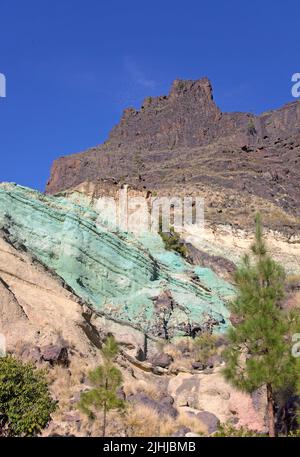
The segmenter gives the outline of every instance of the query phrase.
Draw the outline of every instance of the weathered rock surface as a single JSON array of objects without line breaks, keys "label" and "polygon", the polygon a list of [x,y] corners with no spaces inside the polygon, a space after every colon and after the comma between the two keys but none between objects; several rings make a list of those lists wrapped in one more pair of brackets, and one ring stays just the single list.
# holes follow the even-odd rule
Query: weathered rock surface
[{"label": "weathered rock surface", "polygon": [[164,415],[169,416],[174,418],[177,417],[178,413],[176,409],[169,403],[161,401],[157,401],[142,393],[137,393],[137,394],[127,397],[127,400],[132,403],[141,404],[153,409],[161,415]]},{"label": "weathered rock surface", "polygon": [[[55,161],[52,168],[51,177],[47,186],[47,192],[54,193],[68,189],[86,181],[95,183],[104,181],[112,186],[122,181],[138,188],[146,188],[151,190],[184,188],[185,193],[194,191],[204,194],[212,193],[214,196],[210,201],[212,213],[218,191],[227,196],[223,208],[218,209],[217,216],[230,217],[227,211],[231,193],[236,193],[238,202],[242,195],[256,203],[254,196],[260,198],[266,208],[270,203],[288,213],[299,217],[300,169],[299,164],[300,142],[300,101],[290,103],[277,110],[264,113],[258,116],[248,113],[222,113],[213,101],[211,84],[206,77],[197,81],[178,80],[174,82],[168,96],[149,98],[145,100],[140,110],[126,109],[120,122],[112,131],[106,143],[79,154],[61,158]],[[239,222],[242,226],[246,222],[239,216]],[[238,216],[240,207],[232,210]],[[274,222],[270,218],[269,222],[272,227]]]},{"label": "weathered rock surface", "polygon": [[187,251],[187,257],[189,261],[195,265],[197,265],[211,269],[223,277],[232,278],[234,273],[236,269],[236,265],[231,261],[223,257],[210,254],[204,251],[201,251],[189,242],[185,243]]},{"label": "weathered rock surface", "polygon": [[201,371],[205,369],[206,367],[203,363],[199,362],[192,362],[192,367],[193,369]]},{"label": "weathered rock surface", "polygon": [[61,337],[79,353],[94,356],[96,349],[80,326],[85,320],[82,314],[82,308],[78,298],[64,287],[61,280],[45,270],[41,265],[31,259],[26,253],[22,253],[0,238],[0,331],[6,338],[7,350],[17,353],[23,357],[39,363],[43,357],[41,348],[51,344],[55,345]]},{"label": "weathered rock surface", "polygon": [[[200,264],[208,266],[221,275],[228,278],[223,268],[220,268],[220,262],[214,260],[219,259],[227,259],[221,262],[222,266],[228,263],[228,272],[232,271],[232,265],[239,265],[242,257],[248,252],[254,239],[253,227],[246,230],[235,227],[229,224],[211,224],[207,223],[205,229],[200,232],[192,225],[185,227],[183,235],[184,239],[195,248],[206,253]],[[299,262],[300,252],[300,231],[296,229],[289,234],[283,234],[283,226],[279,230],[271,230],[265,229],[264,234],[268,249],[273,258],[284,266],[287,273],[292,274],[300,274],[300,266]],[[264,222],[267,217],[266,213],[262,213]],[[280,215],[278,218],[278,224],[280,224]]]},{"label": "weathered rock surface", "polygon": [[262,395],[254,400],[250,395],[239,392],[227,383],[218,369],[215,369],[213,373],[207,374],[202,373],[194,374],[181,373],[169,380],[168,392],[175,399],[175,407],[197,414],[201,411],[203,421],[206,420],[202,412],[207,412],[213,415],[223,423],[235,419],[238,427],[242,426],[246,426],[250,429],[260,431],[265,431],[266,396]]},{"label": "weathered rock surface", "polygon": [[[43,434],[45,435],[78,436],[99,435],[99,429],[92,432],[85,422],[84,416],[79,414],[77,407],[81,392],[89,390],[90,386],[86,384],[86,374],[89,368],[100,363],[99,345],[102,336],[109,332],[113,332],[123,349],[135,351],[138,346],[143,348],[144,334],[138,330],[121,322],[112,321],[105,317],[94,314],[75,294],[68,290],[62,280],[44,267],[26,252],[18,250],[0,237],[0,332],[6,336],[8,351],[39,364],[48,359],[53,366],[49,366],[50,376],[53,370],[54,384],[50,386],[55,398],[68,405],[68,409],[63,406]],[[163,368],[159,376],[130,361],[136,359],[128,357],[122,364],[117,361],[125,379],[132,385],[143,379],[145,392],[139,391],[129,396],[132,404],[144,405],[159,413],[161,417],[177,418],[180,411],[193,412],[196,416],[200,413],[207,412],[223,421],[238,417],[238,425],[246,425],[255,429],[262,429],[264,396],[257,395],[252,398],[235,392],[223,379],[218,372],[210,374],[196,374],[181,373],[175,376],[169,373],[167,377]],[[212,426],[211,415],[196,419],[208,428]],[[177,434],[194,433],[190,427],[181,427]],[[65,352],[68,348],[68,369],[64,356],[60,365],[60,358]],[[161,397],[154,399],[148,394],[149,389]],[[77,370],[83,370],[84,378]],[[124,400],[124,391],[119,393]],[[150,341],[145,345],[151,347]]]},{"label": "weathered rock surface", "polygon": [[[0,184],[0,228],[5,239],[18,249],[26,251],[49,269],[61,277],[69,288],[98,311],[116,320],[126,322],[147,333],[157,336],[166,336],[161,334],[163,328],[169,338],[177,334],[192,334],[193,329],[208,325],[220,330],[225,329],[228,324],[229,313],[226,307],[227,300],[233,296],[234,288],[209,269],[189,265],[179,255],[166,250],[159,235],[149,232],[142,238],[138,239],[129,233],[111,230],[101,216],[90,207],[77,204],[66,198],[46,196],[25,188],[9,184]],[[199,284],[190,279],[195,270],[196,275],[202,278]],[[23,308],[14,304],[15,311],[25,318]],[[167,301],[159,298],[167,293]]]},{"label": "weathered rock surface", "polygon": [[[99,351],[104,334],[113,333],[122,347],[116,361],[127,381],[133,385],[133,393],[126,396],[124,389],[119,390],[120,398],[151,408],[163,417],[174,419],[184,412],[199,421],[210,435],[216,430],[219,420],[261,432],[265,431],[266,396],[263,390],[250,395],[239,393],[226,382],[220,372],[220,359],[209,359],[208,367],[188,359],[189,368],[168,369],[173,357],[157,353],[156,338],[171,338],[178,335],[195,335],[204,328],[222,333],[230,323],[227,302],[235,292],[229,281],[236,266],[252,241],[253,214],[261,210],[267,230],[267,241],[272,255],[284,265],[288,273],[299,273],[300,240],[299,236],[300,152],[300,102],[291,103],[278,110],[257,116],[247,113],[222,113],[213,101],[211,83],[205,79],[199,81],[175,81],[168,96],[145,99],[141,110],[126,109],[121,121],[112,131],[107,143],[83,153],[59,159],[54,163],[47,189],[48,195],[60,192],[57,196],[45,195],[11,184],[0,184],[0,333],[5,336],[8,350],[38,364],[46,363],[55,379],[53,393],[71,408],[54,418],[45,434],[86,436],[95,433],[88,428],[76,407],[81,393],[90,389],[86,375],[80,370],[100,363]],[[206,228],[201,234],[193,225],[184,228],[182,238],[188,251],[189,263],[173,252],[167,252],[158,234],[130,234],[121,230],[112,230],[104,205],[95,205],[101,196],[116,196],[121,183],[131,184],[133,194],[149,196],[154,189],[158,195],[201,196],[205,198]],[[191,427],[181,426],[173,436],[198,436]],[[135,383],[144,382],[144,391],[135,390]],[[287,405],[281,414],[290,414],[292,407]]]},{"label": "weathered rock surface", "polygon": [[68,349],[67,345],[59,344],[52,344],[44,346],[41,349],[42,360],[49,362],[52,366],[58,364],[64,366],[68,366],[69,361],[68,358]]},{"label": "weathered rock surface", "polygon": [[220,423],[219,419],[212,413],[206,411],[196,412],[198,411],[187,410],[187,414],[188,414],[192,417],[197,419],[202,424],[203,424],[206,430],[208,435],[210,435],[217,431],[219,423]]},{"label": "weathered rock surface", "polygon": [[163,353],[156,353],[150,360],[150,361],[154,366],[158,366],[162,368],[166,368],[169,367],[173,360],[173,359],[169,354]]}]

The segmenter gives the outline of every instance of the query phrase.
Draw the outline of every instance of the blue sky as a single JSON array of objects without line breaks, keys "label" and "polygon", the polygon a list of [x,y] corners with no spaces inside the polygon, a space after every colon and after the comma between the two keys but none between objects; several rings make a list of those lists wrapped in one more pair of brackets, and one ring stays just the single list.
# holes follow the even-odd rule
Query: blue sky
[{"label": "blue sky", "polygon": [[276,107],[293,100],[291,94],[291,75],[300,71],[300,40],[299,36],[300,0],[205,0],[150,0],[58,0],[0,0],[0,73],[5,74],[7,82],[7,98],[0,98],[0,144],[1,158],[0,181],[10,181],[44,190],[52,161],[57,157],[80,151],[105,141],[111,127],[117,123],[124,107],[139,106],[145,96],[167,94],[171,83],[176,78],[196,79],[207,75],[213,83],[215,100],[222,110],[259,112]]}]

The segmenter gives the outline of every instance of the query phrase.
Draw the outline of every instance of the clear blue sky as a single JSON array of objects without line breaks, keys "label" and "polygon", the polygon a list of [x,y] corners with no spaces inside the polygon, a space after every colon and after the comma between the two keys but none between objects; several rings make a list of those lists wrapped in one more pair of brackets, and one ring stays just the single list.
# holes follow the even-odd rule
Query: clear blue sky
[{"label": "clear blue sky", "polygon": [[279,106],[291,100],[291,74],[300,71],[300,0],[181,0],[18,0],[0,0],[0,73],[5,73],[7,80],[7,99],[0,98],[0,146],[1,156],[0,181],[12,181],[43,190],[48,177],[52,161],[59,156],[70,154],[103,142],[112,126],[117,123],[123,109],[130,105],[138,107],[145,96],[165,94],[174,78],[196,79],[207,75],[213,83],[215,99],[222,110],[259,112]]}]

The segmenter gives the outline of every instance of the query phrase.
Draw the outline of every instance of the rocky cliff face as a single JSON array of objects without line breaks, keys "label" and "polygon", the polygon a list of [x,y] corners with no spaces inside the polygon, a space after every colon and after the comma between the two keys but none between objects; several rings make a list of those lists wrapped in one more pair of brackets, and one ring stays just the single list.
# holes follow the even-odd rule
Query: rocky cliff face
[{"label": "rocky cliff face", "polygon": [[[17,353],[26,347],[31,349],[56,342],[60,334],[64,339],[69,341],[70,345],[76,349],[77,354],[81,352],[92,358],[96,353],[96,348],[86,336],[86,332],[92,333],[92,328],[89,323],[84,317],[84,309],[78,297],[66,288],[62,280],[50,272],[28,253],[24,251],[16,249],[2,237],[0,238],[0,333],[6,337],[6,351]],[[95,333],[94,342],[100,341],[99,336]]]},{"label": "rocky cliff face", "polygon": [[[220,335],[231,323],[227,303],[235,293],[230,282],[235,266],[253,241],[253,215],[259,209],[263,214],[267,243],[273,257],[282,263],[289,275],[299,274],[299,218],[300,102],[291,103],[279,110],[256,116],[246,113],[222,113],[213,101],[211,84],[206,78],[198,81],[175,81],[168,96],[145,99],[141,110],[127,109],[105,144],[83,153],[59,159],[54,163],[46,195],[12,184],[0,183],[0,334],[6,335],[7,349],[19,356],[47,366],[54,381],[51,388],[60,402],[59,411],[44,434],[98,435],[99,431],[90,429],[76,408],[80,393],[90,388],[85,382],[88,369],[102,362],[99,350],[106,334],[113,333],[122,347],[117,361],[125,379],[122,394],[128,402],[136,402],[136,410],[148,411],[162,425],[171,418],[174,437],[193,432],[197,419],[207,435],[215,431],[218,421],[227,421],[263,432],[265,428],[265,393],[257,390],[252,396],[239,393],[224,381],[221,371],[224,338]],[[122,184],[128,184],[132,196],[148,199],[152,195],[201,196],[205,198],[206,227],[200,234],[197,225],[185,226],[181,235],[187,249],[189,262],[174,252],[167,251],[159,235],[151,232],[129,232],[113,226],[105,198],[117,196]],[[195,361],[191,337],[206,329],[219,335],[216,355],[204,364]],[[298,289],[288,291],[286,307],[300,306]],[[115,436],[125,428],[115,420],[110,435]],[[158,344],[162,339],[170,341],[162,350]]]},{"label": "rocky cliff face", "polygon": [[226,195],[236,192],[240,195],[263,199],[267,205],[272,204],[292,215],[299,216],[300,170],[300,102],[289,103],[280,109],[255,116],[249,113],[222,113],[213,100],[211,84],[207,78],[196,81],[178,80],[174,82],[168,96],[146,98],[140,110],[126,109],[119,124],[112,130],[106,143],[82,153],[61,158],[54,162],[50,179],[47,186],[47,192],[52,194],[75,186],[83,182],[105,182],[112,185],[123,182],[139,189],[174,191],[177,187],[189,192],[222,192]]},{"label": "rocky cliff face", "polygon": [[264,140],[277,140],[281,135],[288,136],[299,133],[300,125],[300,106],[299,102],[291,103],[276,111],[265,113],[260,116],[255,116],[249,113],[222,113],[213,100],[212,86],[207,77],[196,81],[188,80],[175,80],[168,96],[154,97],[149,97],[145,99],[139,111],[131,108],[125,110],[119,124],[111,131],[108,141],[111,146],[121,147],[126,146],[148,150],[155,149],[170,149],[178,147],[196,147],[211,143],[219,139],[238,145],[260,145],[268,142]]},{"label": "rocky cliff face", "polygon": [[[3,183],[0,187],[0,228],[5,239],[18,249],[27,251],[45,266],[59,275],[74,292],[101,313],[120,321],[127,322],[152,335],[162,337],[171,337],[177,334],[191,334],[195,329],[210,326],[221,331],[228,325],[229,312],[226,308],[226,302],[234,292],[231,286],[207,268],[193,267],[185,262],[179,255],[166,250],[159,235],[150,232],[140,239],[121,231],[112,231],[98,213],[90,207],[73,203],[70,199],[59,197],[48,197],[28,189]],[[168,298],[162,299],[166,293]]]},{"label": "rocky cliff face", "polygon": [[[43,435],[99,436],[99,428],[87,423],[77,404],[81,393],[90,389],[86,376],[89,370],[102,363],[99,349],[105,336],[112,331],[121,347],[117,363],[123,374],[124,382],[122,392],[129,404],[134,404],[133,415],[140,411],[151,415],[154,432],[167,421],[171,421],[171,426],[167,433],[184,434],[200,430],[207,436],[216,430],[218,422],[234,421],[238,426],[246,426],[253,430],[264,431],[265,399],[259,392],[252,396],[238,392],[224,380],[220,370],[220,358],[210,362],[210,369],[193,369],[193,355],[184,350],[184,357],[169,344],[169,351],[175,359],[170,366],[171,355],[166,368],[154,364],[154,358],[158,364],[162,355],[157,353],[156,338],[148,338],[145,352],[145,336],[142,329],[135,329],[132,322],[112,320],[95,312],[82,299],[71,291],[66,282],[39,261],[31,252],[31,242],[21,243],[29,237],[26,227],[28,220],[23,224],[24,236],[22,240],[11,233],[7,224],[3,228],[0,239],[0,336],[5,335],[7,351],[25,360],[29,360],[41,367],[46,368],[52,394],[58,402],[58,407]],[[122,419],[114,416],[109,422],[108,436],[124,436],[124,426]],[[163,293],[157,301],[161,312],[171,299],[170,293]],[[42,252],[50,242],[44,237],[39,237]],[[12,198],[18,199],[25,190],[13,193]],[[145,433],[141,429],[135,431],[138,435],[150,433],[148,427]],[[35,201],[27,196],[27,203],[34,206]],[[37,206],[31,214],[36,219]],[[33,229],[31,236],[35,236],[38,232]],[[141,353],[146,360],[140,361]],[[6,209],[6,220],[10,217]],[[0,201],[3,209],[3,195]],[[153,414],[156,421],[153,425]],[[55,203],[52,199],[47,202]]]}]

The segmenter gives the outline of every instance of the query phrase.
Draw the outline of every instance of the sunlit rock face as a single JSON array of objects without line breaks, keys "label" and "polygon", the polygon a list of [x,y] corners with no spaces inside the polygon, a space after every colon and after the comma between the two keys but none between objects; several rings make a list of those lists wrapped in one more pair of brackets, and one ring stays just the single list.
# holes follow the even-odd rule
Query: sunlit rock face
[{"label": "sunlit rock face", "polygon": [[100,214],[88,205],[80,202],[75,204],[70,198],[46,196],[30,189],[11,184],[3,183],[0,187],[0,222],[1,236],[17,248],[25,250],[45,266],[59,275],[74,292],[101,313],[113,318],[130,324],[153,336],[170,337],[182,334],[192,334],[204,327],[212,327],[214,331],[224,331],[229,324],[229,312],[226,305],[234,293],[232,286],[219,277],[210,269],[192,266],[184,261],[178,254],[166,251],[159,235],[149,232],[138,238],[129,233],[110,229],[109,221],[102,219]]},{"label": "sunlit rock face", "polygon": [[[299,165],[300,143],[300,101],[289,103],[276,110],[269,111],[257,116],[251,113],[233,112],[222,112],[214,102],[212,85],[206,77],[198,80],[175,80],[168,95],[146,98],[139,110],[129,108],[125,110],[120,121],[111,131],[106,142],[81,153],[59,158],[53,163],[51,174],[46,190],[51,194],[71,189],[85,182],[96,183],[100,181],[115,183],[125,182],[130,186],[141,190],[146,189],[155,192],[184,189],[185,194],[191,192],[206,193],[207,201],[211,200],[210,213],[222,209],[222,213],[217,211],[216,216],[217,223],[225,221],[249,228],[245,215],[250,212],[250,224],[252,229],[253,217],[250,210],[252,204],[258,209],[263,206],[264,215],[271,204],[275,207],[273,217],[265,219],[265,225],[273,229],[299,231],[300,201],[300,169]],[[289,216],[298,217],[298,221],[291,221]]]}]

